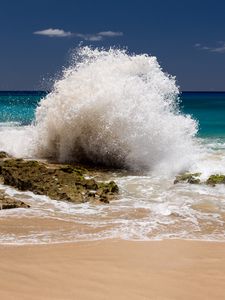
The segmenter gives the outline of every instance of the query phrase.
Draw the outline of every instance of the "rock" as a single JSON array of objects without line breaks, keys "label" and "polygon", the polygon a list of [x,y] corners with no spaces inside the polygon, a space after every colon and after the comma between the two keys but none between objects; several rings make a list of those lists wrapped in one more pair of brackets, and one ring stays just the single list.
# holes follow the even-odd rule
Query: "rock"
[{"label": "rock", "polygon": [[[202,174],[200,173],[186,173],[176,176],[174,183],[175,184],[181,182],[186,182],[192,184],[199,184],[201,183],[200,179],[198,177]],[[217,184],[225,184],[225,175],[221,174],[213,174],[209,176],[209,177],[205,182],[201,182],[203,183],[209,185],[214,186]]]},{"label": "rock", "polygon": [[207,179],[206,184],[214,186],[217,184],[225,184],[225,175],[219,174],[215,174],[213,175],[212,175]]},{"label": "rock", "polygon": [[0,151],[0,159],[9,158],[11,157],[9,154],[4,151]]},{"label": "rock", "polygon": [[30,206],[22,201],[8,196],[2,191],[0,191],[0,210],[4,209],[21,208],[29,208]]},{"label": "rock", "polygon": [[53,199],[71,201],[71,202],[80,203],[92,200],[98,200],[107,204],[119,191],[118,187],[114,181],[108,183],[104,182],[98,182],[93,179],[85,179],[84,174],[87,170],[69,165],[55,165],[31,160],[31,161],[20,159],[8,159],[0,161],[0,172],[5,184],[15,187],[23,191],[29,190],[37,194],[46,195]]},{"label": "rock", "polygon": [[176,184],[180,182],[186,182],[192,184],[200,184],[200,182],[201,182],[199,178],[196,177],[198,177],[202,174],[200,173],[183,173],[185,174],[181,174],[175,177],[177,178],[174,180],[174,184]]},{"label": "rock", "polygon": [[200,184],[201,182],[199,178],[191,177],[190,177],[187,182],[191,184]]},{"label": "rock", "polygon": [[81,175],[82,176],[84,172],[87,172],[87,170],[83,168],[77,168],[73,166],[69,165],[65,165],[65,166],[60,167],[60,170],[64,171],[63,172],[71,174],[72,173],[77,173]]}]

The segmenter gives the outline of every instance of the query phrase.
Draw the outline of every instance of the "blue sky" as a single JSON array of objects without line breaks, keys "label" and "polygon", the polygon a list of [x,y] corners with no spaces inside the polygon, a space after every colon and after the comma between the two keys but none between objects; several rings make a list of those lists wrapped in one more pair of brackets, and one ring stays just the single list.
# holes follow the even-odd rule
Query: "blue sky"
[{"label": "blue sky", "polygon": [[167,72],[176,76],[178,84],[182,90],[225,90],[225,0],[216,0],[212,1],[202,0],[164,0],[159,1],[135,0],[107,0],[103,1],[99,0],[62,0],[38,0],[0,0],[0,7],[0,90],[29,90],[44,89],[50,85],[52,80],[59,74],[63,66],[68,65],[70,54],[73,48],[77,47],[81,41],[85,44],[100,47],[108,47],[112,46],[127,47],[130,52],[151,54],[157,57],[163,69]]}]

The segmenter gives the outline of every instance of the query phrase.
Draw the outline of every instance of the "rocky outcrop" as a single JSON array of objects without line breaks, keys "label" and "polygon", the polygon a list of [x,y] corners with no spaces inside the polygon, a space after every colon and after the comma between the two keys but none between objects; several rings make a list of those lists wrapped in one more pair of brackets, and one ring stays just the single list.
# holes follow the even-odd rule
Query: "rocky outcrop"
[{"label": "rocky outcrop", "polygon": [[4,209],[21,208],[29,208],[30,206],[22,201],[18,200],[19,199],[15,199],[11,197],[10,197],[3,192],[5,191],[0,191],[0,210]]},{"label": "rocky outcrop", "polygon": [[71,165],[64,165],[44,163],[39,161],[18,159],[9,158],[0,160],[0,175],[2,176],[4,184],[12,186],[22,191],[26,191],[28,190],[41,195],[46,195],[53,199],[60,200],[64,200],[79,203],[96,200],[106,203],[109,203],[110,199],[114,198],[119,191],[118,187],[114,181],[108,182],[97,182],[94,178],[90,179],[84,176],[88,171],[82,168],[78,168]]},{"label": "rocky outcrop", "polygon": [[216,175],[212,175],[207,179],[206,183],[209,185],[215,186],[217,184],[225,184],[225,175],[219,174],[214,174]]},{"label": "rocky outcrop", "polygon": [[185,173],[178,175],[174,181],[174,184],[176,184],[180,182],[186,182],[192,184],[198,184],[200,183],[200,179],[197,177],[200,177],[201,173]]},{"label": "rocky outcrop", "polygon": [[201,181],[199,177],[201,176],[201,173],[184,173],[176,176],[176,179],[174,180],[174,184],[180,183],[184,182],[182,183],[198,184],[206,184],[211,186],[215,186],[218,184],[225,184],[225,175],[221,174],[214,174],[210,175],[208,179],[205,181]]},{"label": "rocky outcrop", "polygon": [[0,159],[9,158],[10,158],[10,155],[4,151],[0,151]]}]

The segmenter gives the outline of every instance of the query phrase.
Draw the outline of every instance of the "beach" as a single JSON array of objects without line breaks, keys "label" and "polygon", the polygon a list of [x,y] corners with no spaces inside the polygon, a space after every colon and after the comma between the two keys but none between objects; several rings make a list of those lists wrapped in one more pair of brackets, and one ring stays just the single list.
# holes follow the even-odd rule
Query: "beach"
[{"label": "beach", "polygon": [[0,91],[0,208],[4,208],[0,212],[0,299],[7,300],[115,300],[190,300],[225,299],[225,196],[225,92],[180,92],[174,77],[164,73],[156,58],[147,54],[131,54],[125,50],[114,48],[108,50],[81,46],[74,53],[75,60],[55,82],[50,91]]},{"label": "beach", "polygon": [[225,300],[225,70],[223,62],[225,58],[224,19],[225,1],[184,1],[42,1],[10,1],[1,1],[1,13],[0,124],[0,300]]},{"label": "beach", "polygon": [[196,299],[225,299],[225,258],[224,243],[176,240],[170,240],[147,242],[139,242],[112,240],[105,241],[48,245],[0,246],[0,298],[5,300],[18,299],[28,300],[43,299],[80,299],[135,299],[181,300]]}]

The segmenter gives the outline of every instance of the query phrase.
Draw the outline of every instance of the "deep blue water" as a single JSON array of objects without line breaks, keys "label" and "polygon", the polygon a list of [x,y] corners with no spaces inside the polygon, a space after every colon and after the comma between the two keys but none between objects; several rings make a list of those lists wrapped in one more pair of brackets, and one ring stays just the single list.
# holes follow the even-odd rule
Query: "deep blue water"
[{"label": "deep blue water", "polygon": [[[180,106],[182,111],[187,114],[190,114],[195,119],[199,121],[199,135],[203,137],[225,137],[225,92],[184,92],[180,95],[181,101]],[[0,92],[0,124],[7,122],[17,122],[22,125],[30,124],[34,118],[34,112],[41,98],[45,96],[46,92],[39,91],[35,92],[10,92]]]}]

